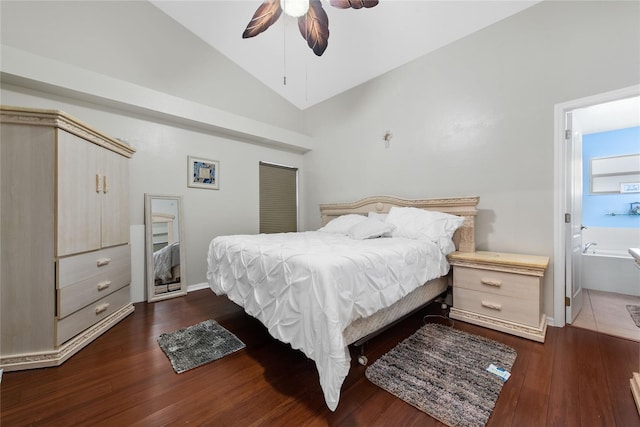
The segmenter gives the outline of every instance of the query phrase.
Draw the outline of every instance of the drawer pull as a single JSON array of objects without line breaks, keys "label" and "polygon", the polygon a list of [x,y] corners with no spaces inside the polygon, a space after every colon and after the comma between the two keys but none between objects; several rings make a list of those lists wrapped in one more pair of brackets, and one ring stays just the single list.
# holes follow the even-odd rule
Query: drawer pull
[{"label": "drawer pull", "polygon": [[103,178],[103,193],[105,193],[105,195],[108,191],[107,178],[106,174]]},{"label": "drawer pull", "polygon": [[101,182],[100,175],[98,174],[96,174],[95,179],[96,189],[96,193],[100,193],[101,191]]},{"label": "drawer pull", "polygon": [[502,282],[498,280],[484,279],[484,278],[480,280],[482,284],[494,287],[501,287]]},{"label": "drawer pull", "polygon": [[113,282],[109,281],[105,281],[97,284],[97,290],[100,291],[107,289],[111,284]]},{"label": "drawer pull", "polygon": [[501,304],[482,301],[481,304],[483,307],[499,311],[501,310]]},{"label": "drawer pull", "polygon": [[109,264],[111,260],[111,258],[101,258],[97,260],[97,266],[99,267],[104,266]]},{"label": "drawer pull", "polygon": [[105,311],[106,311],[109,306],[109,303],[105,303],[95,307],[95,314],[97,315]]}]

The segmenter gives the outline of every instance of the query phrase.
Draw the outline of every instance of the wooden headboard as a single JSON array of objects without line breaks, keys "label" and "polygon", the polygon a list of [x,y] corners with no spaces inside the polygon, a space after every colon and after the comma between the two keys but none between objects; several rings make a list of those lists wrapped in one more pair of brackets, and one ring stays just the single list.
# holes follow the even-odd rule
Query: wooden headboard
[{"label": "wooden headboard", "polygon": [[477,213],[476,207],[479,201],[479,196],[430,199],[406,199],[390,196],[373,196],[349,203],[320,204],[321,221],[323,226],[333,219],[342,215],[351,214],[367,215],[371,211],[379,213],[388,213],[392,206],[403,207],[410,207],[443,212],[464,217],[464,223],[455,233],[453,239],[457,249],[462,252],[475,252],[475,217]]},{"label": "wooden headboard", "polygon": [[175,215],[165,213],[157,212],[152,214],[152,244],[157,244],[156,240],[159,239],[161,243],[165,243],[168,245],[174,243],[174,225]]}]

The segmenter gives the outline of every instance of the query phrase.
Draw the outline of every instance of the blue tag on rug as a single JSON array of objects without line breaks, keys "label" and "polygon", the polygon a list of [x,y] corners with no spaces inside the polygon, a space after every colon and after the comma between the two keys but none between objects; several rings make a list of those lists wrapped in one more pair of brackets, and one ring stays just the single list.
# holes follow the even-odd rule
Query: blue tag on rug
[{"label": "blue tag on rug", "polygon": [[498,376],[504,380],[506,382],[509,378],[511,374],[507,371],[492,364],[490,364],[490,365],[486,370]]}]

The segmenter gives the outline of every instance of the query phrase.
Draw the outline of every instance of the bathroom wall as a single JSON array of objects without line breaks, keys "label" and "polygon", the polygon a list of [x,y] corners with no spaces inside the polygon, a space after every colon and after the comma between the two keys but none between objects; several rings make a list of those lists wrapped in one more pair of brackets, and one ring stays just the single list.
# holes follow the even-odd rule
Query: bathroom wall
[{"label": "bathroom wall", "polygon": [[582,143],[583,165],[583,181],[582,224],[589,227],[619,228],[636,229],[640,228],[640,215],[631,216],[627,214],[630,208],[630,203],[640,202],[640,193],[616,194],[590,193],[590,175],[591,159],[595,158],[634,154],[640,153],[640,127],[628,128],[584,135]]},{"label": "bathroom wall", "polygon": [[596,245],[591,247],[590,250],[599,251],[618,251],[629,256],[628,251],[629,247],[640,247],[640,228],[600,227],[589,227],[583,230],[582,235],[582,240],[583,244],[592,243],[596,243]]},{"label": "bathroom wall", "polygon": [[582,231],[582,245],[593,243],[582,257],[582,288],[631,295],[640,295],[640,271],[636,267],[628,252],[629,247],[640,247],[640,215],[628,215],[631,202],[640,202],[640,193],[623,194],[617,193],[591,193],[590,173],[591,169],[591,159],[596,158],[640,153],[640,127],[621,129],[584,135],[582,143],[583,167],[582,224],[588,227]]}]

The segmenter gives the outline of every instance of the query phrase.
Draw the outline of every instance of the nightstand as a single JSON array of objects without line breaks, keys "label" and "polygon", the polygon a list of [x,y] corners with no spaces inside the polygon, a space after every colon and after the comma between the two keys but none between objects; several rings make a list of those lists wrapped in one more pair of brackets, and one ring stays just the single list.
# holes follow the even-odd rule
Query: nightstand
[{"label": "nightstand", "polygon": [[453,306],[450,311],[451,318],[512,334],[540,342],[544,342],[547,324],[546,316],[542,311],[542,281],[549,261],[549,257],[478,251],[476,252],[456,252],[449,255],[449,261],[453,268]]}]

